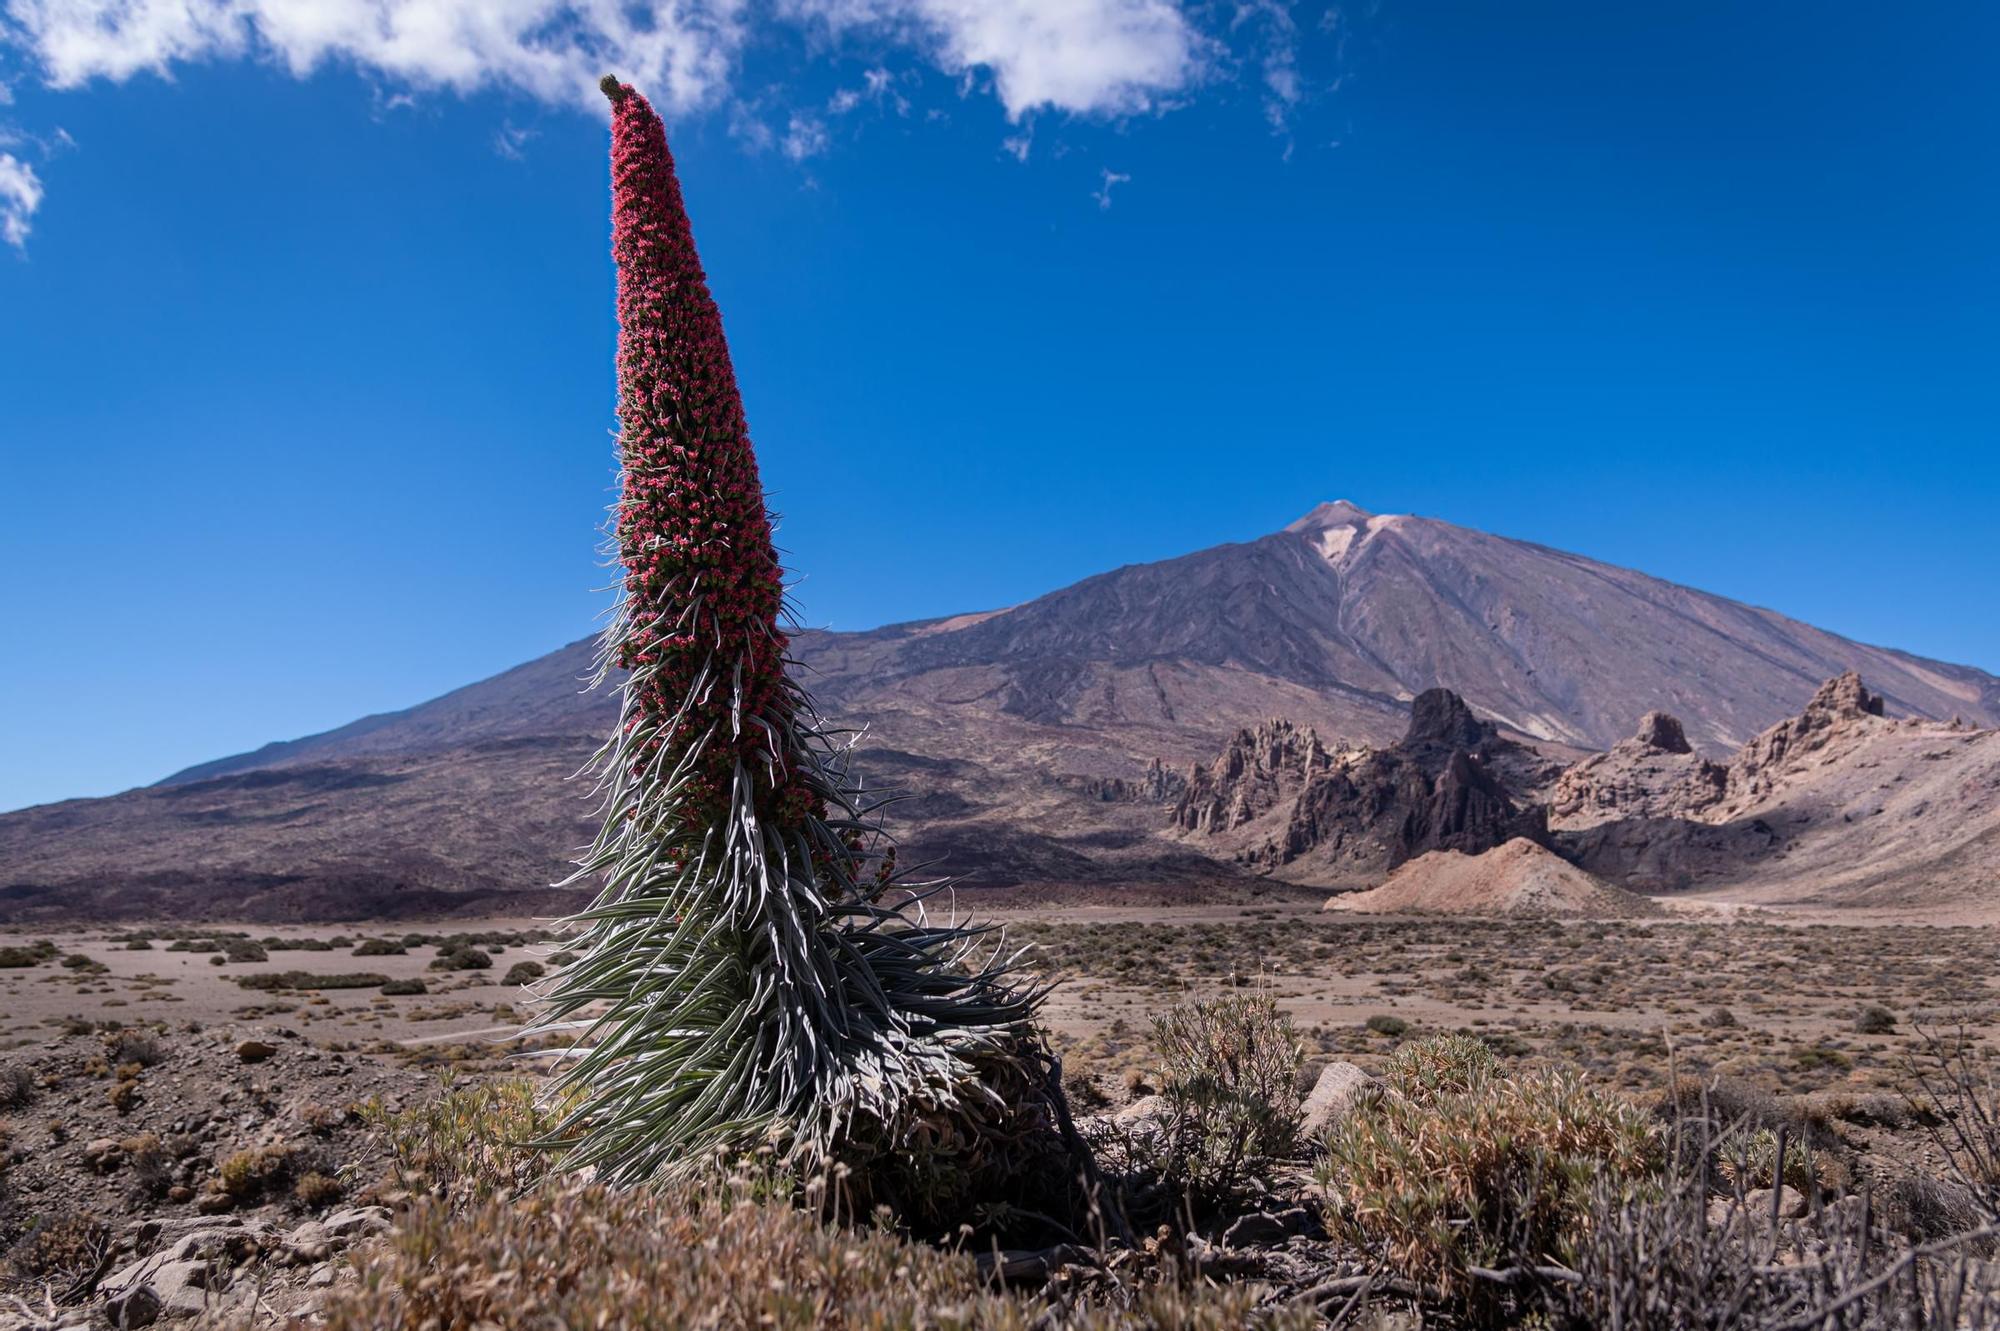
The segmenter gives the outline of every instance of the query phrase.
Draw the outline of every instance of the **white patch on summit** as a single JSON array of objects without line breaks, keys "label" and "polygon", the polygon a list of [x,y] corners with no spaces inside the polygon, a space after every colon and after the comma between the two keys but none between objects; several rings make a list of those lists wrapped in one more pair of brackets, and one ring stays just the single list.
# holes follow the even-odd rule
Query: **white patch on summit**
[{"label": "white patch on summit", "polygon": [[1287,532],[1304,534],[1344,526],[1354,526],[1364,523],[1375,515],[1344,499],[1318,505],[1308,513],[1285,528]]}]

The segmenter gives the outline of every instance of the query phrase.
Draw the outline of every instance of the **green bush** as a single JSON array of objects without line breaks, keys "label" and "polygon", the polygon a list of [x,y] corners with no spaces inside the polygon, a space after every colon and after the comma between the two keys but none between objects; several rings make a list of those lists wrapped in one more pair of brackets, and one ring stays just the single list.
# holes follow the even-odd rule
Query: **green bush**
[{"label": "green bush", "polygon": [[517,986],[524,985],[542,977],[546,972],[542,965],[534,961],[524,960],[513,964],[506,973],[504,980],[505,984]]},{"label": "green bush", "polygon": [[1387,1014],[1377,1014],[1368,1018],[1365,1024],[1369,1031],[1392,1038],[1399,1037],[1405,1034],[1409,1028],[1408,1022],[1398,1017]]},{"label": "green bush", "polygon": [[398,955],[404,955],[407,951],[406,947],[400,943],[388,939],[371,938],[361,941],[353,950],[352,955],[359,957]]},{"label": "green bush", "polygon": [[379,992],[387,996],[408,996],[421,995],[428,992],[426,982],[420,978],[389,979],[380,985]]},{"label": "green bush", "polygon": [[1835,1156],[1825,1150],[1815,1150],[1804,1136],[1796,1131],[1782,1134],[1761,1128],[1744,1139],[1727,1143],[1716,1152],[1716,1167],[1722,1179],[1733,1187],[1748,1190],[1770,1188],[1782,1184],[1806,1194],[1837,1189],[1846,1181],[1846,1171]]}]

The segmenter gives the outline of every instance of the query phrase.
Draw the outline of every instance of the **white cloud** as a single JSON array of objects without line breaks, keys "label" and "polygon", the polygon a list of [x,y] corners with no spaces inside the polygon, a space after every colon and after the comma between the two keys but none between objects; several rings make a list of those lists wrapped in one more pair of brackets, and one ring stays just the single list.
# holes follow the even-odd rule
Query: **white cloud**
[{"label": "white cloud", "polygon": [[[375,80],[373,115],[386,116],[424,92],[502,90],[554,105],[606,110],[596,82],[607,70],[636,84],[670,114],[718,108],[731,135],[754,150],[777,147],[796,162],[824,153],[830,141],[826,121],[872,103],[906,117],[913,109],[899,87],[921,79],[915,71],[878,63],[864,71],[862,87],[835,92],[822,110],[798,110],[781,136],[763,121],[768,102],[737,87],[748,49],[784,22],[838,39],[855,37],[888,52],[900,46],[953,79],[960,97],[993,94],[1015,126],[1003,148],[1026,161],[1037,112],[1122,116],[1166,110],[1203,79],[1232,67],[1224,49],[1199,31],[1188,14],[1212,12],[1197,0],[0,0],[0,57],[12,50],[8,78],[32,77],[61,90],[151,73],[168,79],[191,65],[256,60],[303,78],[328,65],[350,66]],[[0,155],[0,239],[20,248],[42,198],[42,182],[28,161]],[[506,123],[493,141],[502,156],[518,157],[531,134]],[[1266,67],[1267,94],[1281,102],[1293,98],[1283,67]],[[1283,0],[1244,0],[1255,9]]]},{"label": "white cloud", "polygon": [[1101,171],[1102,181],[1100,188],[1091,193],[1101,211],[1109,210],[1112,203],[1112,191],[1115,185],[1131,182],[1132,176],[1105,169]]},{"label": "white cloud", "polygon": [[895,78],[887,68],[877,66],[864,71],[862,88],[840,88],[833,93],[827,104],[828,111],[836,117],[849,114],[865,103],[890,106],[898,116],[908,116],[912,109],[909,100],[894,88]]},{"label": "white cloud", "polygon": [[31,228],[31,219],[41,204],[44,190],[39,177],[32,166],[10,153],[0,152],[0,239],[18,250],[23,249]]},{"label": "white cloud", "polygon": [[897,34],[924,48],[944,70],[966,76],[976,69],[990,70],[995,91],[1012,119],[1042,107],[1089,114],[1133,114],[1155,109],[1196,80],[1205,64],[1207,44],[1173,0],[785,0],[788,13],[827,24],[832,30],[875,29]]},{"label": "white cloud", "polygon": [[330,62],[343,61],[415,86],[467,92],[489,87],[512,89],[551,103],[602,105],[594,83],[608,69],[636,82],[669,108],[684,109],[706,104],[724,87],[746,36],[744,0],[656,0],[638,7],[618,0],[5,0],[16,41],[26,47],[50,85],[70,88],[100,77],[118,81],[142,72],[169,74],[176,66],[210,59],[270,59],[301,77]]},{"label": "white cloud", "polygon": [[[550,103],[598,105],[595,81],[607,69],[629,79],[672,110],[709,106],[724,95],[755,28],[772,20],[750,12],[753,0],[0,0],[7,20],[0,33],[26,50],[47,83],[63,88],[212,60],[262,59],[302,77],[327,63],[344,62],[418,88],[516,90]],[[783,17],[834,31],[877,30],[914,45],[949,74],[986,70],[1010,117],[1041,107],[1084,113],[1135,113],[1155,108],[1197,77],[1206,46],[1174,0],[755,0]]]}]

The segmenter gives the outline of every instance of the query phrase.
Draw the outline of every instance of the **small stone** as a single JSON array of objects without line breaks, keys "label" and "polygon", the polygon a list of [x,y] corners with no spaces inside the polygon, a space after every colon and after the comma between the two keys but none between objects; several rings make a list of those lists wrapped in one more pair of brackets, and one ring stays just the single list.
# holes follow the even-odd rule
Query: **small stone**
[{"label": "small stone", "polygon": [[1150,1123],[1167,1117],[1171,1108],[1165,1096],[1150,1094],[1141,1097],[1115,1111],[1111,1116],[1113,1122],[1127,1126]]},{"label": "small stone", "polygon": [[386,1207],[357,1207],[344,1209],[328,1216],[321,1223],[331,1239],[350,1242],[363,1236],[387,1232],[391,1228],[390,1213]]},{"label": "small stone", "polygon": [[277,1050],[273,1044],[257,1039],[245,1039],[237,1044],[235,1051],[236,1056],[241,1062],[253,1064],[267,1060],[276,1054]]},{"label": "small stone", "polygon": [[1231,1224],[1223,1234],[1223,1245],[1238,1248],[1271,1247],[1281,1244],[1294,1235],[1306,1233],[1312,1226],[1312,1214],[1302,1206],[1276,1212],[1255,1212],[1241,1216]]},{"label": "small stone", "polygon": [[314,1269],[307,1277],[307,1284],[312,1287],[324,1288],[332,1285],[335,1281],[335,1269],[329,1264],[322,1264]]},{"label": "small stone", "polygon": [[120,1331],[148,1326],[158,1320],[163,1309],[161,1299],[150,1285],[141,1283],[107,1302],[104,1311],[112,1326]]},{"label": "small stone", "polygon": [[1800,1219],[1808,1213],[1809,1204],[1805,1194],[1782,1185],[1775,1189],[1760,1189],[1747,1192],[1744,1203],[1746,1212],[1750,1217],[1760,1219],[1771,1215],[1775,1204],[1777,1216],[1782,1219]]}]

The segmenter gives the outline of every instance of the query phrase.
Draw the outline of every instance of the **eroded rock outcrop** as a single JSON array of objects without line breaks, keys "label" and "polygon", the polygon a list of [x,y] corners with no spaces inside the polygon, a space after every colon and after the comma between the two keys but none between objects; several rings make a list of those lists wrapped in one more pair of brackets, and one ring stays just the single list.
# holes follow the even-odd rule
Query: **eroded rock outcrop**
[{"label": "eroded rock outcrop", "polygon": [[1296,796],[1312,777],[1331,768],[1333,760],[1314,731],[1283,719],[1272,719],[1252,729],[1239,730],[1212,765],[1194,765],[1183,782],[1183,790],[1172,815],[1172,825],[1185,831],[1204,834],[1228,831],[1247,824]]},{"label": "eroded rock outcrop", "polygon": [[1676,728],[1650,716],[1636,737],[1572,767],[1557,784],[1552,805],[1553,844],[1567,859],[1608,881],[1645,892],[1728,886],[1749,899],[1910,906],[1989,900],[2000,884],[1993,848],[2000,845],[2000,732],[1914,717],[1891,718],[1884,700],[1850,671],[1824,682],[1799,713],[1767,728],[1721,763],[1684,750]]},{"label": "eroded rock outcrop", "polygon": [[1546,839],[1546,813],[1531,796],[1559,770],[1527,746],[1508,740],[1449,690],[1433,689],[1415,698],[1406,736],[1394,746],[1329,750],[1312,731],[1279,720],[1240,733],[1213,763],[1193,768],[1172,822],[1184,834],[1222,841],[1240,862],[1288,877],[1335,882],[1367,880],[1430,850],[1449,848],[1474,853],[1516,837]]},{"label": "eroded rock outcrop", "polygon": [[1568,769],[1557,782],[1550,800],[1550,825],[1563,829],[1581,829],[1616,820],[1694,817],[1722,800],[1727,790],[1729,769],[1694,752],[1678,719],[1667,713],[1654,710],[1643,717],[1636,735]]}]

